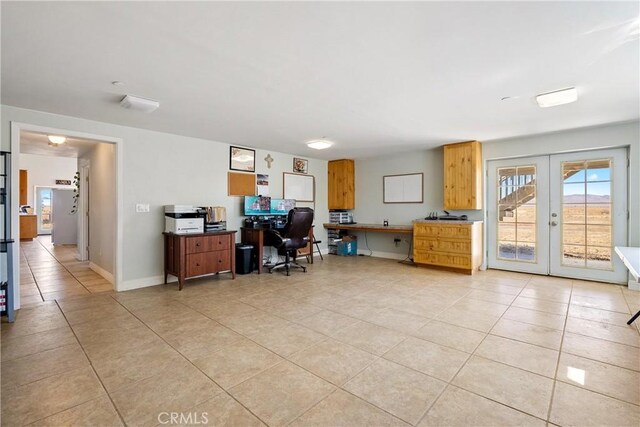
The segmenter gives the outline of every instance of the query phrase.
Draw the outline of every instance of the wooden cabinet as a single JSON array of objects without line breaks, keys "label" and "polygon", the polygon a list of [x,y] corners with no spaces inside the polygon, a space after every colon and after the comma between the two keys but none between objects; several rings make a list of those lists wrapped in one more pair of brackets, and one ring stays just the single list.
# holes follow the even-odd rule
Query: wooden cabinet
[{"label": "wooden cabinet", "polygon": [[187,235],[169,233],[163,233],[165,237],[165,285],[169,274],[176,276],[179,282],[179,289],[182,290],[185,280],[192,277],[229,271],[235,280],[235,230]]},{"label": "wooden cabinet", "polygon": [[330,210],[335,209],[355,209],[355,169],[354,160],[348,159],[343,159],[339,160],[333,160],[328,162],[328,207]]},{"label": "wooden cabinet", "polygon": [[19,174],[19,205],[28,205],[28,171],[20,169]]},{"label": "wooden cabinet", "polygon": [[20,240],[33,240],[37,235],[37,216],[34,214],[19,214],[20,234]]},{"label": "wooden cabinet", "polygon": [[459,224],[443,223],[435,222],[416,222],[413,229],[414,233],[414,262],[418,264],[431,265],[460,269],[470,274],[479,268],[482,263],[482,222],[478,222]]},{"label": "wooden cabinet", "polygon": [[483,200],[482,181],[482,172],[483,168],[482,161],[481,143],[477,141],[470,141],[454,144],[449,144],[444,146],[444,209],[451,210],[482,209]]}]

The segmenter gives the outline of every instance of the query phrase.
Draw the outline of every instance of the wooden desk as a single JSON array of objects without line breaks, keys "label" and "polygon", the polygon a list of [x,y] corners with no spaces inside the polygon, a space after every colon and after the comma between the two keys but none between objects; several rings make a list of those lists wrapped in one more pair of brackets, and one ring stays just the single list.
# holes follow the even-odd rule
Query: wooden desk
[{"label": "wooden desk", "polygon": [[227,271],[231,272],[233,280],[235,277],[235,237],[236,229],[223,231],[193,234],[185,234],[163,233],[165,246],[164,267],[164,281],[165,285],[169,274],[178,277],[179,290],[182,290],[185,280],[189,278]]},{"label": "wooden desk", "polygon": [[392,225],[386,226],[379,224],[350,224],[328,223],[323,223],[324,229],[341,230],[365,231],[372,232],[382,232],[398,234],[413,234],[413,225]]},{"label": "wooden desk", "polygon": [[[262,273],[263,266],[264,242],[264,232],[269,229],[265,228],[249,228],[241,227],[241,240],[242,244],[252,245],[254,248],[256,259],[256,267],[258,274]],[[313,228],[310,229],[309,236],[309,244],[305,248],[297,250],[297,256],[309,256],[309,262],[313,265]]]}]

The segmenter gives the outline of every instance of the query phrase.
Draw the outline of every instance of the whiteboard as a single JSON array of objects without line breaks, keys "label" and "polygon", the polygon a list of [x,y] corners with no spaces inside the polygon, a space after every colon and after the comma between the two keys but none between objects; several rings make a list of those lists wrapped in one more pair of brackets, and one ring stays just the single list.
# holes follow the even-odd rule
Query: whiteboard
[{"label": "whiteboard", "polygon": [[315,178],[311,175],[290,173],[284,172],[283,175],[283,199],[294,199],[300,202],[314,202],[315,197]]},{"label": "whiteboard", "polygon": [[414,174],[393,175],[383,176],[383,203],[423,203],[423,173],[416,173]]}]

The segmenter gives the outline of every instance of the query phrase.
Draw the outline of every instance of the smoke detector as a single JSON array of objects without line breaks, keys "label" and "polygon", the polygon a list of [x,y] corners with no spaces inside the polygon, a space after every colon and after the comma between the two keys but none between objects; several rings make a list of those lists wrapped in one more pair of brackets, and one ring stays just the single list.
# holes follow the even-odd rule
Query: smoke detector
[{"label": "smoke detector", "polygon": [[153,100],[135,96],[131,95],[125,95],[121,101],[120,100],[120,105],[124,108],[141,111],[149,113],[155,111],[160,105],[158,101]]}]

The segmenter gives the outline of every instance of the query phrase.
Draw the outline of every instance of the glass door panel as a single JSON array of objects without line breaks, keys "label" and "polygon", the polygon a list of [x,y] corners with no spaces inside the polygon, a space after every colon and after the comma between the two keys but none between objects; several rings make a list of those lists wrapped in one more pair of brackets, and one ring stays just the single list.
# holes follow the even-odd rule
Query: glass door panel
[{"label": "glass door panel", "polygon": [[36,187],[36,213],[38,222],[37,225],[37,230],[38,234],[51,234],[52,226],[52,212],[51,203],[52,189],[48,187]]},{"label": "glass door panel", "polygon": [[548,241],[544,236],[548,235],[546,217],[548,210],[548,203],[544,198],[541,207],[538,195],[542,187],[546,193],[548,170],[548,156],[532,158],[489,162],[489,205],[488,216],[489,220],[488,237],[489,267],[545,274],[548,269],[547,261]]},{"label": "glass door panel", "polygon": [[[613,255],[613,246],[626,244],[626,151],[622,149],[557,155],[551,156],[551,254],[551,274],[579,278],[617,282],[624,281],[624,273]],[[616,215],[612,215],[612,206],[615,206]],[[554,183],[554,176],[562,178]]]}]

